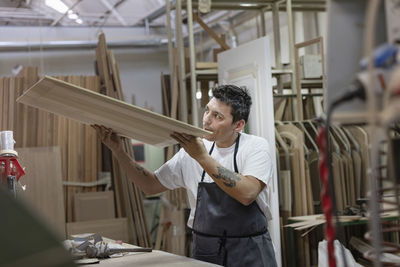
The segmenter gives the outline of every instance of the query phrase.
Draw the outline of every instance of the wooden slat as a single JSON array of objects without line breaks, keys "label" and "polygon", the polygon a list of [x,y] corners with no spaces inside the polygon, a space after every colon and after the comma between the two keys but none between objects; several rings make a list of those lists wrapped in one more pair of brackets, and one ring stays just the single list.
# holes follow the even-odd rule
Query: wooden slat
[{"label": "wooden slat", "polygon": [[305,173],[305,168],[304,164],[305,160],[304,155],[304,136],[302,131],[293,125],[277,125],[276,128],[280,134],[283,139],[289,140],[291,149],[293,154],[293,158],[291,160],[292,179],[293,199],[293,209],[292,211],[294,215],[303,215],[312,214],[313,208],[311,193],[308,196],[307,192],[311,190],[311,186],[308,179],[307,183],[307,176]]},{"label": "wooden slat", "polygon": [[0,131],[6,130],[5,129],[4,123],[5,119],[6,113],[7,110],[5,105],[4,104],[4,90],[5,92],[4,85],[5,80],[6,79],[2,78],[0,80],[0,96],[1,98],[0,103],[3,105],[0,108],[0,109],[2,113],[0,116]]},{"label": "wooden slat", "polygon": [[164,115],[169,116],[170,116],[169,106],[168,103],[167,90],[166,85],[167,87],[166,77],[167,76],[162,73],[161,74],[161,80],[162,94],[162,98],[164,113]]},{"label": "wooden slat", "polygon": [[[23,120],[24,122],[23,115],[23,110],[25,106],[25,105],[18,103],[16,103],[16,110],[14,120],[15,124],[14,131],[15,131],[14,136],[16,142],[16,146],[22,146],[23,132]],[[23,92],[22,90],[23,86],[23,79],[22,77],[18,77],[15,89],[16,95],[18,98]]]},{"label": "wooden slat", "polygon": [[[137,218],[136,225],[138,226],[139,240],[139,244],[142,246],[151,246],[149,232],[147,228],[146,219],[144,214],[141,193],[136,186],[131,182],[129,177],[124,178],[127,179],[131,189],[130,194],[133,201],[132,201],[135,208],[135,214],[137,211]],[[124,99],[121,84],[119,77],[118,67],[114,58],[113,53],[109,52],[109,58],[108,62],[112,64],[111,68],[113,72],[113,78],[115,89],[115,98],[122,100]],[[129,155],[134,155],[132,146],[130,140],[123,138],[123,142],[125,147],[125,151],[127,151]]]},{"label": "wooden slat", "polygon": [[[130,231],[133,244],[145,245],[144,235],[141,227],[140,214],[138,211],[137,195],[135,191],[135,186],[121,169],[116,159],[112,156],[112,162],[113,176],[116,183],[120,182],[124,185],[120,187],[122,195],[122,201],[125,207],[125,212],[127,215],[129,224],[128,231]],[[102,83],[105,87],[104,91],[107,96],[123,100],[121,84],[119,79],[119,75],[113,54],[108,51],[104,35],[100,35],[96,55],[100,78]],[[128,139],[121,137],[121,142],[125,151],[133,158],[134,158],[132,147]],[[105,81],[110,80],[110,83]]]},{"label": "wooden slat", "polygon": [[138,231],[137,233],[133,210],[129,192],[130,188],[128,181],[125,176],[121,175],[120,167],[116,159],[113,156],[113,175],[114,179],[122,185],[118,187],[121,189],[115,192],[119,194],[121,202],[123,213],[121,214],[128,218],[128,230],[130,238],[130,242],[134,244],[138,244]]},{"label": "wooden slat", "polygon": [[222,48],[226,50],[230,49],[230,47],[225,43],[223,39],[222,39],[210,28],[207,25],[197,14],[193,13],[193,19],[197,21],[202,28],[216,41]]},{"label": "wooden slat", "polygon": [[3,93],[3,106],[4,104],[3,110],[5,111],[3,117],[3,130],[10,130],[8,127],[9,116],[8,115],[9,111],[10,111],[8,98],[9,98],[10,79],[6,79],[4,84]]},{"label": "wooden slat", "polygon": [[109,64],[107,58],[107,49],[105,37],[103,33],[102,32],[99,36],[98,45],[96,49],[97,68],[101,82],[105,87],[106,91],[105,94],[109,96],[111,96],[112,95],[114,91],[114,87],[109,67]]}]

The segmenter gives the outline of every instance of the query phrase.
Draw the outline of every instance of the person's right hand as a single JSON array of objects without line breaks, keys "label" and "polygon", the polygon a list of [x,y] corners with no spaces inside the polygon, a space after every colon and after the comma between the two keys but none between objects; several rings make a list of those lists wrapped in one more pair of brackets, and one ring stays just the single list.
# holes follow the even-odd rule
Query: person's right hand
[{"label": "person's right hand", "polygon": [[116,133],[115,134],[111,128],[107,128],[104,126],[95,124],[90,126],[95,129],[97,134],[100,139],[113,153],[117,153],[121,148],[121,144],[120,137],[118,137]]}]

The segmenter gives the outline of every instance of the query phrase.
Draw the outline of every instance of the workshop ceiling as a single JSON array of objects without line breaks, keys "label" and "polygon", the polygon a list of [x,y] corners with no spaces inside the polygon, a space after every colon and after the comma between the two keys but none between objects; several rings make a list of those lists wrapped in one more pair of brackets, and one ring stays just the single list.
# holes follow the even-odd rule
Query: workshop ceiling
[{"label": "workshop ceiling", "polygon": [[[74,26],[97,27],[131,27],[135,26],[150,27],[154,27],[165,26],[165,0],[0,0],[0,26]],[[270,4],[276,0],[211,0],[212,8],[216,13],[222,10],[236,10],[240,9],[253,11],[262,9],[267,10]],[[321,11],[325,9],[325,0],[292,0],[294,10],[310,10]],[[193,9],[197,9],[199,1],[193,0]],[[283,1],[280,7],[284,9],[285,2]],[[185,9],[185,0],[182,1]]]},{"label": "workshop ceiling", "polygon": [[[0,25],[33,26],[87,26],[91,27],[124,26],[136,26],[144,24],[144,19],[156,11],[165,6],[165,0],[0,0]],[[151,26],[164,25],[163,20],[157,19],[150,22]]]}]

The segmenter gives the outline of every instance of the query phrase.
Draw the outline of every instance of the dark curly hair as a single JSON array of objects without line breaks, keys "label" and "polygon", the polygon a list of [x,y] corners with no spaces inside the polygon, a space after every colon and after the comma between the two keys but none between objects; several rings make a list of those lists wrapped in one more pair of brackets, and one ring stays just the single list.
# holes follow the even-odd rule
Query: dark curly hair
[{"label": "dark curly hair", "polygon": [[243,119],[247,122],[249,115],[252,102],[251,97],[248,91],[245,87],[240,87],[233,85],[222,85],[217,87],[212,90],[213,96],[220,101],[230,106],[231,106],[231,114],[233,117],[233,123],[242,119]]}]

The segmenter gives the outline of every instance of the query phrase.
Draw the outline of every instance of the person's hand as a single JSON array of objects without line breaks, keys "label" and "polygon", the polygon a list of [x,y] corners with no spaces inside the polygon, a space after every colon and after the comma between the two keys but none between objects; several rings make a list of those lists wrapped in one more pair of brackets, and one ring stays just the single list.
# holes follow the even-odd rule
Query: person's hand
[{"label": "person's hand", "polygon": [[100,125],[95,124],[90,126],[95,129],[97,134],[100,139],[113,153],[117,153],[121,148],[121,143],[120,138],[115,134],[111,128],[107,128],[103,125],[99,126]]},{"label": "person's hand", "polygon": [[190,135],[184,133],[180,133],[174,132],[171,135],[172,138],[179,142],[179,143],[190,156],[196,160],[199,161],[201,160],[208,155],[207,151],[201,138]]}]

